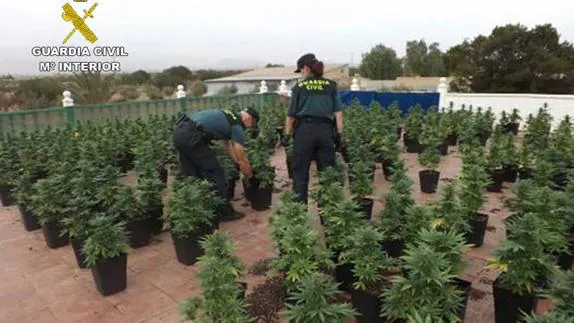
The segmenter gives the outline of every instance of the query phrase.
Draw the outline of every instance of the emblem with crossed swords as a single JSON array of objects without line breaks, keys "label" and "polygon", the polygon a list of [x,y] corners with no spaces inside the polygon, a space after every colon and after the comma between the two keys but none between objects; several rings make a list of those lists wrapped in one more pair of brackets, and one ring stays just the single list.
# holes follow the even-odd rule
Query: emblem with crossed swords
[{"label": "emblem with crossed swords", "polygon": [[89,42],[93,43],[98,40],[96,36],[93,32],[85,23],[85,21],[88,17],[93,18],[92,12],[94,11],[98,4],[99,3],[94,3],[90,9],[86,11],[84,8],[83,12],[86,14],[82,19],[69,3],[63,5],[64,12],[62,14],[63,21],[71,21],[75,28],[67,35],[62,44],[66,44],[73,34],[78,30]]}]

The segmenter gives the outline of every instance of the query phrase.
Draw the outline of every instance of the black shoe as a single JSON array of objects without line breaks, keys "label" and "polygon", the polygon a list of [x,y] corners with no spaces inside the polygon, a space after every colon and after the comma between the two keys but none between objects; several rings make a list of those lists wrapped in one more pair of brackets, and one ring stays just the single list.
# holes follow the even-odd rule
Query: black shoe
[{"label": "black shoe", "polygon": [[224,216],[219,219],[220,222],[227,222],[239,220],[245,217],[245,214],[237,211],[235,210],[231,210],[231,212]]}]

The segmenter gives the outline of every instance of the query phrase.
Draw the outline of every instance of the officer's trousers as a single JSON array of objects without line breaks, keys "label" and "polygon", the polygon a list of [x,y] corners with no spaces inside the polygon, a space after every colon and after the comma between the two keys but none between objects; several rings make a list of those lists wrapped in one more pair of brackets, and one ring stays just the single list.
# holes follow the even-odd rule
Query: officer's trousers
[{"label": "officer's trousers", "polygon": [[297,195],[298,200],[306,205],[308,201],[309,169],[312,160],[316,161],[319,172],[329,167],[335,165],[335,156],[333,132],[333,125],[327,120],[308,118],[300,118],[297,122],[293,135],[293,159],[292,163],[293,171],[293,190]]},{"label": "officer's trousers", "polygon": [[187,121],[182,125],[178,126],[174,132],[173,137],[174,146],[178,152],[181,174],[183,177],[190,176],[201,179],[205,179],[214,185],[219,195],[225,202],[215,210],[216,217],[220,218],[231,214],[231,207],[228,200],[228,184],[225,178],[224,172],[215,154],[209,145],[209,140],[205,138],[205,134],[195,128],[193,121]]}]

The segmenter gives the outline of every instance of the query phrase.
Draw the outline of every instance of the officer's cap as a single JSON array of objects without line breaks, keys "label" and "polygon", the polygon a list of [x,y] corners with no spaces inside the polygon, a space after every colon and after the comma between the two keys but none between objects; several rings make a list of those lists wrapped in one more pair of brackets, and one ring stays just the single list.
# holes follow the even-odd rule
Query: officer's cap
[{"label": "officer's cap", "polygon": [[297,69],[293,72],[296,73],[300,73],[304,65],[316,60],[316,58],[315,54],[311,53],[307,53],[300,57],[297,61]]},{"label": "officer's cap", "polygon": [[259,122],[260,117],[259,114],[253,107],[250,106],[244,109],[245,113],[246,112],[252,117],[257,121],[255,122]]}]

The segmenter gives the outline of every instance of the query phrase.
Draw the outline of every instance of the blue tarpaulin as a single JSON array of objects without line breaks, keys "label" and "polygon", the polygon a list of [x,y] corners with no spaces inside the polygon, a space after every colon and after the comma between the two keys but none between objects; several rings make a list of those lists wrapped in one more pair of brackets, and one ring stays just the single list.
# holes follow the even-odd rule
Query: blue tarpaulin
[{"label": "blue tarpaulin", "polygon": [[365,91],[340,91],[340,95],[343,105],[351,105],[356,98],[359,101],[363,107],[367,108],[375,101],[379,103],[382,107],[386,108],[394,102],[398,103],[401,112],[406,113],[409,109],[417,104],[419,104],[423,110],[426,110],[433,106],[438,107],[439,103],[439,93],[415,93],[387,92]]}]

